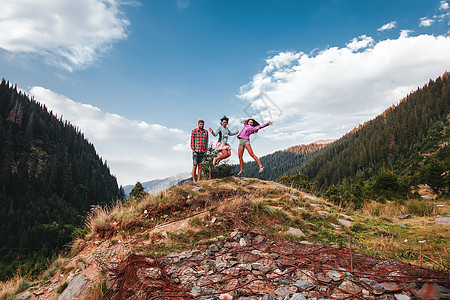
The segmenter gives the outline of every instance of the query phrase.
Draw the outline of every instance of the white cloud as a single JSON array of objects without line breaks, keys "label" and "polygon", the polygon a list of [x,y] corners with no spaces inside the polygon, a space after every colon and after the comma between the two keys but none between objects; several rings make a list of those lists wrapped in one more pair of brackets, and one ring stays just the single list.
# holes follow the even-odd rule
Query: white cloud
[{"label": "white cloud", "polygon": [[441,1],[440,4],[441,4],[439,9],[442,10],[447,10],[449,8],[449,4],[448,1],[444,0],[445,1]]},{"label": "white cloud", "polygon": [[[360,124],[375,117],[388,107],[396,103],[410,92],[427,83],[429,79],[434,79],[450,69],[450,37],[426,35],[408,36],[408,32],[403,32],[399,39],[387,39],[375,43],[370,37],[363,36],[353,40],[344,48],[332,47],[321,51],[313,55],[308,55],[302,52],[294,52],[280,53],[268,59],[262,71],[253,76],[253,80],[241,88],[239,97],[247,102],[257,114],[258,118],[264,121],[271,119],[277,121],[271,132],[274,139],[284,140],[287,145],[313,142],[318,139],[338,138]],[[273,63],[279,60],[283,61],[282,65]]]},{"label": "white cloud", "polygon": [[392,29],[396,27],[396,21],[391,21],[393,22],[388,23],[377,29],[379,31],[383,31]]},{"label": "white cloud", "polygon": [[[158,124],[152,124],[142,121],[130,120],[120,115],[107,113],[94,106],[80,103],[41,87],[33,87],[29,93],[39,102],[45,104],[47,108],[79,128],[90,142],[94,144],[98,153],[107,161],[112,173],[116,175],[121,185],[134,184],[137,180],[142,181],[169,176],[185,171],[190,171],[191,159],[189,155],[189,145],[184,142],[189,139],[190,135],[184,131],[176,128],[171,128]],[[183,147],[187,148],[182,153]]]},{"label": "white cloud", "polygon": [[354,38],[351,42],[347,44],[347,48],[348,48],[353,51],[357,51],[371,46],[373,45],[374,41],[371,37],[367,37],[366,35],[363,35],[358,38]]},{"label": "white cloud", "polygon": [[81,69],[95,62],[99,57],[107,52],[115,41],[127,38],[126,29],[129,23],[119,10],[120,2],[116,0],[42,0],[38,1],[32,0],[3,0],[1,5],[0,16],[0,48],[15,53],[21,53],[36,54],[45,59],[47,63],[61,67],[71,71],[75,69]]},{"label": "white cloud", "polygon": [[428,27],[432,25],[434,21],[433,19],[429,19],[429,18],[424,17],[420,19],[421,21],[419,25],[421,27]]}]

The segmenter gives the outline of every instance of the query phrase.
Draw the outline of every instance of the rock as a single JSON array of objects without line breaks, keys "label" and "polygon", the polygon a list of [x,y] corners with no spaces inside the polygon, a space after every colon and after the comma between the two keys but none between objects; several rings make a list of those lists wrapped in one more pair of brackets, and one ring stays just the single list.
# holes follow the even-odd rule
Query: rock
[{"label": "rock", "polygon": [[300,291],[303,291],[311,289],[315,287],[315,285],[309,282],[301,280],[298,280],[292,284],[297,287]]},{"label": "rock", "polygon": [[219,300],[232,300],[233,298],[233,296],[231,294],[227,293],[226,294],[222,294],[219,296]]},{"label": "rock", "polygon": [[147,278],[149,278],[155,280],[160,279],[162,277],[162,273],[160,269],[156,268],[146,268],[143,275]]},{"label": "rock", "polygon": [[338,219],[339,223],[340,223],[345,226],[348,227],[350,227],[352,224],[350,221],[341,219]]},{"label": "rock", "polygon": [[218,246],[214,244],[213,244],[209,246],[209,250],[212,252],[218,252],[220,250]]},{"label": "rock", "polygon": [[339,271],[333,270],[331,270],[327,272],[327,276],[333,280],[333,281],[337,281],[341,280],[344,274],[344,273]]},{"label": "rock", "polygon": [[440,289],[438,285],[436,284],[425,283],[422,287],[418,292],[418,296],[422,299],[433,300],[437,300],[441,298],[440,292],[439,291]]},{"label": "rock", "polygon": [[319,273],[315,274],[316,277],[319,282],[322,282],[329,283],[333,280],[331,278],[324,276],[322,273]]},{"label": "rock", "polygon": [[194,285],[191,290],[192,297],[193,296],[195,297],[200,295],[202,294],[202,290],[201,287]]},{"label": "rock", "polygon": [[263,243],[265,241],[265,237],[261,235],[257,235],[254,239],[253,241],[255,245],[256,243],[257,245]]},{"label": "rock", "polygon": [[305,235],[301,230],[296,228],[290,227],[286,232],[286,234],[288,234],[299,237],[304,237]]},{"label": "rock", "polygon": [[298,293],[294,293],[296,294],[293,294],[290,300],[306,300],[308,299],[306,295],[304,294]]},{"label": "rock", "polygon": [[403,287],[400,285],[396,283],[390,282],[384,282],[379,284],[384,288],[386,292],[390,292],[391,293],[401,291],[403,290]]},{"label": "rock", "polygon": [[294,287],[290,286],[281,286],[274,291],[275,295],[279,296],[284,298],[285,297],[293,294],[298,290]]},{"label": "rock", "polygon": [[[28,299],[32,297],[32,293],[29,291],[25,291],[25,292],[15,297],[14,300],[23,300]],[[3,298],[6,299],[8,298]]]},{"label": "rock", "polygon": [[304,198],[311,200],[318,200],[318,198],[310,195],[304,194],[303,197]]},{"label": "rock", "polygon": [[349,220],[353,220],[353,218],[352,217],[342,213],[339,215],[341,216],[345,219]]},{"label": "rock", "polygon": [[339,286],[339,288],[349,293],[353,294],[357,294],[361,292],[363,290],[358,285],[353,282],[349,280],[344,280]]},{"label": "rock", "polygon": [[198,192],[203,188],[198,186],[196,188],[195,186],[192,190],[192,191],[197,192]]},{"label": "rock", "polygon": [[443,223],[449,225],[450,223],[450,217],[444,217],[440,218],[436,218],[435,221],[441,223]]},{"label": "rock", "polygon": [[394,294],[395,299],[398,300],[408,300],[412,299],[405,293],[402,293],[400,294]]},{"label": "rock", "polygon": [[369,279],[365,278],[360,278],[361,282],[366,285],[369,289],[371,289],[374,294],[379,295],[383,294],[385,292],[385,288],[377,282],[374,280]]},{"label": "rock", "polygon": [[66,289],[58,296],[58,300],[70,300],[75,298],[79,298],[83,296],[88,292],[89,288],[89,282],[85,275],[84,274],[80,274],[72,279],[69,283]]},{"label": "rock", "polygon": [[320,215],[318,216],[325,217],[329,214],[329,212],[321,210],[316,212]]},{"label": "rock", "polygon": [[239,244],[241,247],[245,247],[249,245],[249,241],[248,238],[244,237],[243,237],[239,240]]},{"label": "rock", "polygon": [[338,230],[341,229],[341,226],[331,223],[329,224],[334,228]]},{"label": "rock", "polygon": [[411,218],[411,215],[409,214],[405,214],[407,215],[401,215],[397,217],[400,219],[407,219]]}]

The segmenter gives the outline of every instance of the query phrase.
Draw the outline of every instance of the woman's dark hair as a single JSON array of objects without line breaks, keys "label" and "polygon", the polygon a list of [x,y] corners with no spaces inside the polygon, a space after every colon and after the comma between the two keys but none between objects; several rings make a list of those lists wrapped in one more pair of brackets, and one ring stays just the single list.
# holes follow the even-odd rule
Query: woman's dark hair
[{"label": "woman's dark hair", "polygon": [[255,120],[256,119],[250,118],[246,120],[243,122],[243,123],[247,125],[250,120],[254,121],[253,122],[253,125],[250,126],[256,127],[254,126],[258,126],[261,124]]},{"label": "woman's dark hair", "polygon": [[223,116],[220,120],[222,124],[223,119],[224,120],[228,121],[226,122],[228,123],[229,122],[229,118],[228,118],[225,116]]}]

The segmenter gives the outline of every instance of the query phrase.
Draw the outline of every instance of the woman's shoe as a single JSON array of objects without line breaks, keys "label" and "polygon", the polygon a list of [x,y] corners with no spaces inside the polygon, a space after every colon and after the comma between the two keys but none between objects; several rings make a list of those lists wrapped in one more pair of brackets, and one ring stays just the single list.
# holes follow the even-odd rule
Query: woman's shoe
[{"label": "woman's shoe", "polygon": [[244,171],[244,170],[239,170],[241,171],[237,174],[238,176],[241,175]]},{"label": "woman's shoe", "polygon": [[259,170],[259,173],[261,173],[264,169],[265,168],[261,166]]}]

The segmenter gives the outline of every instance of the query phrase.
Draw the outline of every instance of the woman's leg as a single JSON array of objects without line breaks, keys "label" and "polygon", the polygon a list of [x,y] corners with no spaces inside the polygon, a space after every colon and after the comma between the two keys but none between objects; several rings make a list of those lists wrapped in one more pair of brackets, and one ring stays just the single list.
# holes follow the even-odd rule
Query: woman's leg
[{"label": "woman's leg", "polygon": [[240,146],[238,148],[238,155],[240,164],[240,168],[241,172],[243,171],[244,167],[243,155],[244,151],[244,147]]},{"label": "woman's leg", "polygon": [[260,168],[262,167],[262,165],[259,159],[254,153],[252,149],[251,144],[246,144],[245,147],[247,150],[250,156],[256,161]]},{"label": "woman's leg", "polygon": [[220,156],[218,156],[215,160],[216,164],[217,164],[222,160],[228,157],[229,156],[228,153],[229,150],[222,150]]}]

